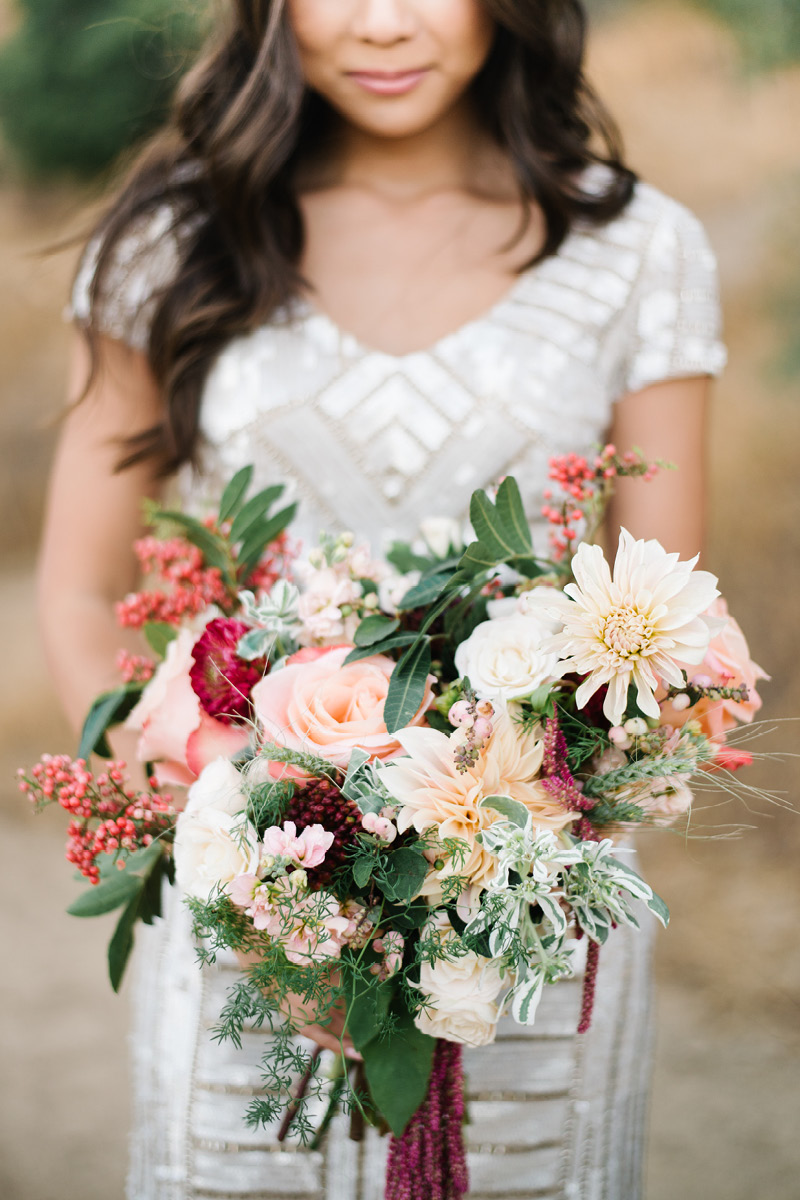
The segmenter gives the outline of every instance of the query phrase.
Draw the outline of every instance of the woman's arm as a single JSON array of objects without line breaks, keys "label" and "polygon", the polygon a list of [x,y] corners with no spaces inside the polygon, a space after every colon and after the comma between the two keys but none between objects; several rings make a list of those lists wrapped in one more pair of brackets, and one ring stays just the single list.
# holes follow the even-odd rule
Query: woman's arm
[{"label": "woman's arm", "polygon": [[[144,357],[121,343],[104,339],[98,375],[88,395],[66,417],[50,480],[38,577],[38,604],[45,647],[56,687],[71,723],[78,729],[94,696],[119,682],[114,664],[120,647],[133,642],[117,627],[113,604],[135,586],[137,570],[132,544],[142,530],[141,509],[143,497],[158,495],[155,464],[146,463],[115,474],[114,468],[121,451],[119,439],[146,429],[158,420],[161,409],[159,391]],[[89,354],[84,338],[76,333],[69,380],[69,399],[81,396],[89,375]]]},{"label": "woman's arm", "polygon": [[649,460],[662,459],[674,464],[677,469],[661,471],[649,484],[638,480],[621,480],[609,512],[608,523],[609,542],[614,547],[620,525],[637,537],[658,539],[668,551],[678,551],[683,558],[692,557],[702,550],[705,530],[707,420],[711,381],[707,376],[658,383],[625,397],[617,404],[610,439],[621,452],[639,447]]}]

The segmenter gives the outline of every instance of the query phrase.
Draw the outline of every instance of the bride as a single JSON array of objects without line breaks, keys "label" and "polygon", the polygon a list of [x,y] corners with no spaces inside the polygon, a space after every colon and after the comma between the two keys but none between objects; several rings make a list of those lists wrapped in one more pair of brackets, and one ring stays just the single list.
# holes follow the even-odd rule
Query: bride
[{"label": "bride", "polygon": [[[678,464],[644,489],[619,492],[612,521],[690,556],[702,538],[704,425],[709,378],[723,367],[714,261],[702,229],[683,207],[637,179],[624,164],[612,123],[582,77],[584,15],[578,0],[227,0],[212,45],[182,87],[170,126],[141,156],[84,254],[73,297],[76,332],[67,418],[53,474],[41,568],[43,623],[54,675],[76,726],[94,695],[111,684],[120,640],[112,604],[136,583],[131,544],[140,531],[142,499],[164,492],[198,512],[246,461],[264,482],[284,481],[301,502],[302,535],[313,544],[322,527],[353,529],[374,543],[414,535],[423,515],[465,518],[470,492],[514,472],[537,531],[549,456],[611,440]],[[336,1121],[321,1152],[277,1144],[274,1130],[247,1130],[242,1115],[258,1084],[262,1034],[247,1035],[239,1051],[210,1035],[236,964],[199,969],[180,899],[141,942],[134,1004],[136,1107],[129,1200],[210,1200],[214,1197],[370,1200],[381,1196],[383,1141],[375,1135],[356,1145]],[[648,938],[617,931],[603,959],[594,1027],[576,1036],[581,979],[550,990],[533,1030],[501,1029],[496,1045],[467,1060],[472,1196],[633,1200],[639,1195],[648,1059]]]}]

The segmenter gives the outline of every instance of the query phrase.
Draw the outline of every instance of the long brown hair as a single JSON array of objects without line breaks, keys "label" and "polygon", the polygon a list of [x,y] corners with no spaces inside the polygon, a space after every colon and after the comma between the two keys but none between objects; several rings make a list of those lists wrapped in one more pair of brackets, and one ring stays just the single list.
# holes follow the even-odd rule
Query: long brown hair
[{"label": "long brown hair", "polygon": [[[292,182],[298,162],[313,155],[331,116],[324,102],[305,87],[284,0],[231,0],[229,18],[180,88],[169,125],[142,154],[95,234],[99,249],[90,291],[90,313],[84,325],[96,366],[104,306],[118,282],[120,248],[126,232],[166,203],[180,236],[178,269],[154,298],[147,353],[164,398],[163,420],[126,443],[119,469],[155,457],[166,475],[195,455],[202,388],[213,360],[232,339],[261,325],[299,294],[302,283],[299,269],[304,243],[303,222]],[[546,222],[545,242],[535,262],[556,252],[577,219],[600,225],[617,215],[630,200],[636,176],[624,165],[617,129],[582,75],[586,19],[580,0],[482,0],[497,28],[487,63],[472,84],[478,109],[495,139],[512,161],[522,197],[538,202]],[[581,170],[594,162],[608,167],[604,190],[581,190]]]}]

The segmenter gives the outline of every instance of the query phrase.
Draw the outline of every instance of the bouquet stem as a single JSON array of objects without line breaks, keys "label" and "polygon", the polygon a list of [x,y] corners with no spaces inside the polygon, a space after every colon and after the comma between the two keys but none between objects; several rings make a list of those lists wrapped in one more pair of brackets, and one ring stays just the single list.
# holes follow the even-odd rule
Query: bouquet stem
[{"label": "bouquet stem", "polygon": [[461,1045],[437,1039],[432,1075],[426,1100],[414,1115],[401,1137],[392,1139],[387,1167],[385,1200],[460,1200],[468,1190],[469,1184],[462,1130],[464,1117],[464,1083]]},{"label": "bouquet stem", "polygon": [[323,1048],[319,1045],[313,1052],[306,1070],[299,1083],[293,1099],[286,1112],[277,1136],[278,1143],[283,1143],[288,1135],[292,1124],[299,1111]]}]

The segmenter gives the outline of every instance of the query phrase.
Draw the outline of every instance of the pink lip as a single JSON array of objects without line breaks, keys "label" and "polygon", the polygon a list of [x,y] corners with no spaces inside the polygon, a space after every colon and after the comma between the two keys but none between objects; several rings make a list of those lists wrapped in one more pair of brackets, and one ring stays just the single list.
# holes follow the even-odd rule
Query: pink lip
[{"label": "pink lip", "polygon": [[349,72],[347,76],[364,89],[375,94],[391,96],[406,94],[415,88],[428,73],[428,68],[411,71],[399,72]]}]

